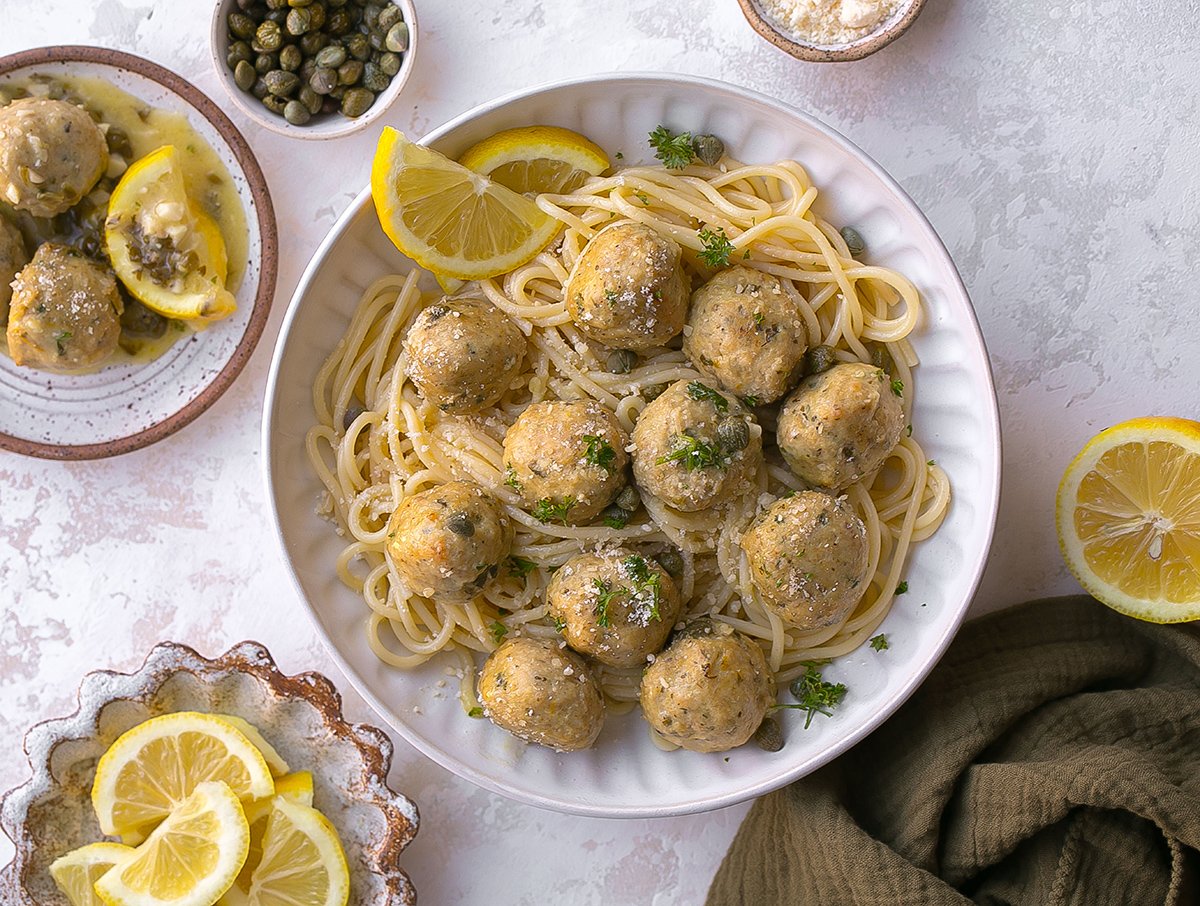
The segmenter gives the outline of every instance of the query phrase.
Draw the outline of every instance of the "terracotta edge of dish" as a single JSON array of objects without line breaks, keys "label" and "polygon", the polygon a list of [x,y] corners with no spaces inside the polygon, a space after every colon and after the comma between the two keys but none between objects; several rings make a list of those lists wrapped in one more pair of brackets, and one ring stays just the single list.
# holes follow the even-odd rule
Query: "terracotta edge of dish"
[{"label": "terracotta edge of dish", "polygon": [[[164,641],[153,648],[139,669],[129,674],[106,670],[90,672],[79,683],[76,710],[70,715],[36,722],[25,734],[24,748],[34,776],[0,797],[0,827],[14,844],[15,856],[0,872],[0,901],[9,904],[35,904],[24,883],[34,846],[25,821],[32,805],[58,785],[51,774],[51,761],[58,745],[87,733],[98,734],[104,709],[117,701],[147,701],[171,678],[182,672],[201,678],[207,675],[246,674],[258,680],[277,701],[302,700],[316,708],[328,733],[357,749],[363,764],[362,775],[354,781],[355,791],[383,814],[387,832],[362,850],[368,869],[382,881],[388,897],[379,906],[415,906],[418,897],[410,878],[399,866],[400,855],[416,835],[420,821],[416,804],[386,784],[393,756],[393,743],[384,731],[369,725],[348,723],[343,716],[341,695],[325,675],[311,671],[288,677],[278,669],[268,650],[258,642],[244,640],[218,656],[209,660],[187,645]],[[100,692],[117,692],[103,701],[92,700]]]},{"label": "terracotta edge of dish", "polygon": [[27,67],[75,62],[94,63],[127,70],[157,82],[180,97],[198,111],[221,135],[231,149],[245,176],[250,192],[261,239],[259,285],[246,331],[231,357],[203,391],[172,416],[134,434],[101,443],[81,445],[55,445],[16,437],[0,432],[0,449],[44,459],[64,461],[92,460],[120,455],[151,445],[188,425],[209,408],[232,384],[250,358],[265,328],[274,296],[278,266],[278,242],[276,220],[267,181],[255,156],[239,130],[210,98],[181,76],[149,60],[121,51],[82,45],[34,48],[0,58],[0,76]]},{"label": "terracotta edge of dish", "polygon": [[758,0],[737,0],[747,21],[759,35],[777,48],[797,59],[808,62],[849,62],[862,59],[882,49],[904,34],[916,19],[924,7],[925,0],[908,0],[908,4],[903,13],[876,31],[845,45],[825,47],[796,40],[789,37],[770,21],[758,6]]}]

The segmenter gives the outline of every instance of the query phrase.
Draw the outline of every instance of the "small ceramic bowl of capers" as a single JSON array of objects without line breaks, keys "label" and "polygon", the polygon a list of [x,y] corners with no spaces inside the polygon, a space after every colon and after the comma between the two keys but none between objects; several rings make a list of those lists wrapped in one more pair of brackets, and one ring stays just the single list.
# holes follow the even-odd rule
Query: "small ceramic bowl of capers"
[{"label": "small ceramic bowl of capers", "polygon": [[293,137],[316,139],[336,138],[362,129],[391,104],[412,72],[417,33],[416,13],[411,0],[218,0],[212,21],[211,44],[215,68],[236,106],[263,127]]}]

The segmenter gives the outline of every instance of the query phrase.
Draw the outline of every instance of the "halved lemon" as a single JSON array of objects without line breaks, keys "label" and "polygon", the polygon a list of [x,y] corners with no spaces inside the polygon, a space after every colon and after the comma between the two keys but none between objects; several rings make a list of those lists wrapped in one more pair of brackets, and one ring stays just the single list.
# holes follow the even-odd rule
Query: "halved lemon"
[{"label": "halved lemon", "polygon": [[562,194],[571,192],[578,188],[591,176],[598,176],[610,167],[610,161],[603,149],[581,134],[561,127],[536,125],[501,131],[472,146],[458,159],[462,165],[518,193],[529,194],[547,193]]},{"label": "halved lemon", "polygon": [[94,883],[114,866],[128,861],[136,852],[133,848],[116,843],[100,842],[81,847],[55,860],[50,866],[49,871],[54,882],[73,906],[102,906],[102,902],[94,888]]},{"label": "halved lemon", "polygon": [[264,839],[269,818],[276,800],[280,798],[302,805],[311,807],[313,802],[313,782],[311,772],[301,771],[278,779],[276,783],[276,795],[267,799],[257,800],[244,807],[249,827],[249,848],[247,858],[233,885],[220,902],[222,906],[242,906],[247,900],[248,892],[252,884],[253,874],[262,860]]},{"label": "halved lemon", "polygon": [[1095,436],[1068,467],[1057,492],[1057,534],[1068,566],[1088,592],[1115,610],[1159,624],[1200,619],[1200,422],[1168,417],[1147,417],[1124,422]]},{"label": "halved lemon", "polygon": [[177,150],[169,144],[136,161],[126,171],[112,193],[105,225],[105,243],[115,273],[131,294],[148,307],[166,317],[203,322],[225,318],[237,308],[234,296],[226,289],[227,255],[224,241],[215,222],[195,206],[189,198]]},{"label": "halved lemon", "polygon": [[226,783],[206,782],[197,785],[191,795],[155,829],[129,860],[113,867],[95,883],[96,891],[107,906],[211,906],[229,889],[246,859],[249,842],[249,829],[239,798]]},{"label": "halved lemon", "polygon": [[[226,906],[345,906],[349,895],[349,872],[336,830],[320,812],[280,795],[271,799],[272,806],[261,845],[261,852],[248,884],[244,882],[245,872],[237,879],[221,901]],[[257,855],[252,853],[247,863]]]},{"label": "halved lemon", "polygon": [[[281,778],[289,774],[290,768],[288,764],[277,751],[263,736],[257,727],[240,717],[233,715],[219,714],[215,715],[230,724],[240,731],[260,752],[263,756],[273,777]],[[311,788],[311,775],[309,775],[310,784]]]},{"label": "halved lemon", "polygon": [[495,183],[436,152],[411,142],[394,128],[384,128],[373,161],[370,185],[381,227],[400,251],[437,276],[471,281],[506,273],[527,262],[548,245],[558,231],[559,223],[537,207],[534,201]]},{"label": "halved lemon", "polygon": [[163,819],[189,797],[199,784],[209,781],[224,781],[239,799],[247,801],[273,796],[275,787],[268,767],[260,751],[237,729],[217,716],[193,712],[177,712],[145,721],[119,737],[99,761],[91,797],[103,833],[122,834],[145,829]]}]

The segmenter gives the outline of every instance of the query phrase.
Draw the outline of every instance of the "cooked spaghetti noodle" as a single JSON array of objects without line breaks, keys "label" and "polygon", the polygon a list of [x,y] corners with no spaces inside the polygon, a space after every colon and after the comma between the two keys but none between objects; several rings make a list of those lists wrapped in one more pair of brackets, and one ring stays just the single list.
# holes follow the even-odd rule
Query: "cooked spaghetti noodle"
[{"label": "cooked spaghetti noodle", "polygon": [[[644,494],[645,516],[622,527],[545,525],[520,508],[518,495],[506,485],[501,445],[507,428],[531,401],[593,399],[610,408],[628,433],[654,393],[675,380],[702,378],[677,348],[651,349],[627,375],[605,371],[607,348],[591,342],[575,327],[563,301],[563,286],[586,244],[602,227],[619,220],[640,221],[682,246],[686,270],[706,278],[713,272],[700,258],[699,229],[723,229],[734,245],[731,260],[778,276],[806,326],[809,345],[831,345],[840,361],[871,361],[870,343],[886,344],[898,379],[911,389],[916,357],[907,338],[919,321],[920,303],[915,287],[897,272],[855,261],[838,231],[811,211],[818,194],[798,162],[746,166],[727,159],[720,169],[693,165],[682,171],[640,166],[591,180],[572,194],[539,196],[538,205],[563,224],[560,238],[529,263],[502,277],[481,281],[462,292],[489,300],[511,318],[529,338],[523,371],[498,404],[475,416],[447,416],[423,398],[406,375],[405,331],[427,301],[417,288],[417,274],[383,277],[366,289],[347,331],[319,372],[313,391],[317,423],[307,435],[308,454],[329,494],[324,506],[349,541],[335,565],[342,582],[361,594],[370,609],[369,642],[381,660],[401,668],[415,667],[443,650],[457,653],[465,670],[464,702],[473,706],[473,653],[494,650],[500,630],[553,638],[556,632],[543,598],[552,571],[585,548],[623,544],[652,556],[677,547],[684,567],[678,582],[687,616],[710,615],[760,642],[777,682],[785,683],[804,672],[805,662],[849,653],[874,633],[891,606],[911,547],[937,530],[949,503],[949,481],[910,435],[902,439],[878,473],[844,491],[867,528],[871,579],[856,610],[840,624],[809,633],[790,628],[757,599],[739,540],[755,514],[779,495],[803,486],[770,447],[753,493],[707,512],[681,513]],[[513,554],[521,568],[502,573],[467,604],[450,604],[411,594],[384,556],[388,517],[404,497],[456,478],[476,481],[498,499],[517,528]],[[636,702],[641,670],[597,668],[609,704]],[[756,412],[766,437],[773,433],[776,407],[763,407]],[[905,414],[911,416],[912,392],[904,396]]]}]

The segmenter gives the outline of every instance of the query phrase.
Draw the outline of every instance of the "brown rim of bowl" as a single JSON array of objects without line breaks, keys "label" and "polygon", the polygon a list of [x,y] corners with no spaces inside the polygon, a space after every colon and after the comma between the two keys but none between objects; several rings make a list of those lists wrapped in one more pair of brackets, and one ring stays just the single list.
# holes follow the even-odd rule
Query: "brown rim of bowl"
[{"label": "brown rim of bowl", "polygon": [[758,7],[757,0],[737,0],[747,21],[758,34],[779,49],[798,59],[809,62],[849,62],[859,60],[880,50],[898,38],[910,27],[922,10],[925,0],[907,0],[908,6],[901,15],[880,29],[846,45],[824,47],[795,40],[787,36],[771,23]]},{"label": "brown rim of bowl", "polygon": [[214,379],[192,400],[171,416],[137,433],[102,443],[78,445],[55,445],[19,438],[0,432],[0,449],[44,459],[63,461],[92,460],[120,455],[151,445],[183,428],[208,409],[229,387],[240,373],[256,347],[266,325],[274,295],[278,262],[277,229],[273,207],[266,179],[248,143],[234,124],[209,97],[179,75],[151,61],[122,51],[82,45],[66,45],[31,49],[0,57],[0,75],[33,66],[77,62],[99,64],[130,71],[156,82],[181,97],[212,124],[231,148],[250,189],[261,238],[259,285],[245,333],[232,355]]}]

